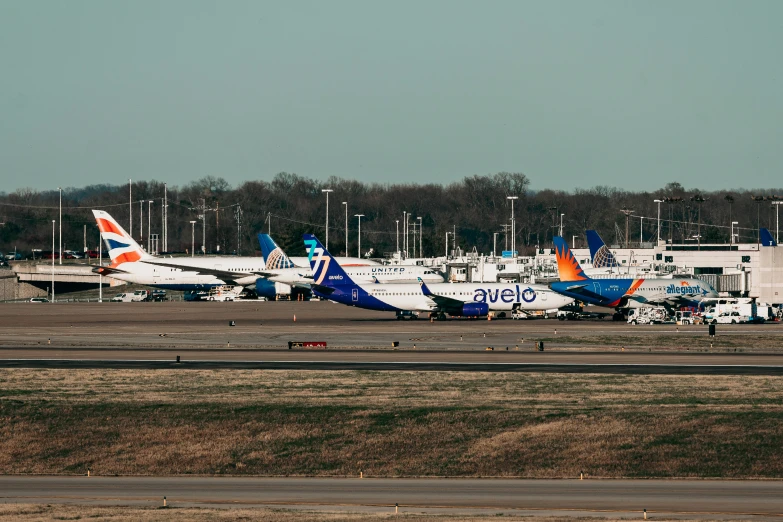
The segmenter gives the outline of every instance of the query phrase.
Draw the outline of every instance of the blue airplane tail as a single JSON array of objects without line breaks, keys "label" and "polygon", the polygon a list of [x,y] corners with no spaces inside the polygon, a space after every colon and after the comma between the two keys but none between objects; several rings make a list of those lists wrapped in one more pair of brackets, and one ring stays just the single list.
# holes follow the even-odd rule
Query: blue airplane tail
[{"label": "blue airplane tail", "polygon": [[760,242],[762,246],[773,246],[771,247],[777,246],[777,243],[770,232],[767,228],[760,228]]},{"label": "blue airplane tail", "polygon": [[585,281],[589,280],[563,238],[555,235],[554,240],[555,251],[560,281]]},{"label": "blue airplane tail", "polygon": [[355,285],[355,283],[331,255],[317,238],[312,234],[304,234],[303,238],[306,249],[308,253],[308,258],[313,274],[314,284],[331,288],[341,286]]},{"label": "blue airplane tail", "polygon": [[599,235],[595,230],[587,230],[586,235],[592,261],[593,267],[598,268],[612,268],[620,266],[616,259]]},{"label": "blue airplane tail", "polygon": [[266,269],[274,269],[293,268],[296,266],[290,260],[283,250],[277,245],[270,235],[259,232],[258,237]]}]

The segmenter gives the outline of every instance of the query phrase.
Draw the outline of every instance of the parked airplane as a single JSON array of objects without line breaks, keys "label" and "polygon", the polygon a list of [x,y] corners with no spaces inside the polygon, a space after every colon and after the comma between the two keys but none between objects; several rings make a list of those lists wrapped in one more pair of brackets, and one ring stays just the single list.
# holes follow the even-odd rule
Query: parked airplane
[{"label": "parked airplane", "polygon": [[761,245],[769,247],[777,246],[777,243],[770,232],[767,228],[760,228],[760,241]]},{"label": "parked airplane", "polygon": [[337,263],[313,234],[305,234],[304,239],[314,278],[311,289],[318,296],[335,302],[366,309],[401,312],[408,311],[422,311],[444,320],[446,314],[453,316],[486,317],[490,311],[542,311],[559,308],[572,303],[573,299],[559,295],[545,286],[501,283],[443,283],[427,285],[424,281],[417,284],[359,284],[353,281],[346,271]]},{"label": "parked airplane", "polygon": [[194,257],[168,258],[154,257],[145,252],[121,226],[105,211],[93,210],[102,237],[108,249],[109,256],[112,262],[109,266],[98,266],[92,271],[117,279],[136,284],[178,290],[195,290],[224,285],[246,286],[254,284],[259,277],[259,271],[264,269],[263,259],[259,257]]},{"label": "parked airplane", "polygon": [[[361,260],[357,258],[338,258],[337,261],[355,282],[364,283],[415,283],[421,280],[432,283],[441,283],[445,281],[445,277],[435,268],[415,265],[401,265],[387,266],[383,265],[359,266],[350,263],[352,259]],[[260,233],[258,236],[263,258],[265,259],[267,269],[261,274],[268,280],[293,286],[308,288],[313,281],[312,271],[309,267],[309,262],[306,257],[307,267],[297,266],[274,241],[268,234]]]},{"label": "parked airplane", "polygon": [[704,298],[717,297],[718,293],[707,283],[699,279],[687,277],[675,277],[670,279],[656,278],[645,279],[635,278],[591,279],[585,273],[562,237],[556,236],[554,242],[560,282],[549,283],[550,288],[561,294],[589,304],[615,308],[630,308],[656,304],[670,307],[695,306]]}]

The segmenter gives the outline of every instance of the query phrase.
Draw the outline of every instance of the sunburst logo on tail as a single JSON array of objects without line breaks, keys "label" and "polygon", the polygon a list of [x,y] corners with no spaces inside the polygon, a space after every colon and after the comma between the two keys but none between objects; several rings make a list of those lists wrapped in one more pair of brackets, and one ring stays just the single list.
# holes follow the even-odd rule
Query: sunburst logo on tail
[{"label": "sunburst logo on tail", "polygon": [[586,280],[587,278],[582,269],[565,242],[562,238],[555,237],[555,251],[558,268],[559,277],[561,281],[575,281]]}]

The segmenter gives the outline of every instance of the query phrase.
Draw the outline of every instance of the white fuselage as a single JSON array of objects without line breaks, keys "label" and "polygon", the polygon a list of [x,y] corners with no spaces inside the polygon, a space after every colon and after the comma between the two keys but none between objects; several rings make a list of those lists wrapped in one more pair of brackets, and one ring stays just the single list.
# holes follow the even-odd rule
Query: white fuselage
[{"label": "white fuselage", "polygon": [[[511,283],[441,283],[426,285],[432,294],[467,303],[486,303],[491,311],[511,311],[516,309],[531,311],[542,311],[560,308],[573,302],[572,298],[561,295],[544,286]],[[420,284],[397,284],[389,285],[372,284],[368,285],[359,285],[370,296],[400,310],[423,311],[432,311],[440,308],[435,300],[423,294]]]},{"label": "white fuselage", "polygon": [[[429,267],[413,265],[401,265],[347,266],[341,264],[342,268],[351,278],[355,283],[391,283],[395,284],[412,283],[417,283],[420,279],[426,283],[443,283],[445,279],[439,272]],[[274,270],[275,275],[265,277],[271,281],[296,286],[308,287],[313,281],[313,275],[312,270],[304,268],[291,268]]]},{"label": "white fuselage", "polygon": [[[181,257],[177,258],[157,257],[130,263],[122,263],[115,267],[123,273],[111,273],[109,277],[135,284],[181,290],[199,289],[228,284],[228,282],[212,274],[200,272],[199,269],[224,271],[234,274],[233,280],[237,285],[244,286],[253,285],[258,278],[258,272],[265,271],[265,263],[262,257]],[[172,266],[163,266],[154,263],[164,263]],[[359,258],[346,258],[354,262]],[[337,258],[339,263],[345,258]]]}]

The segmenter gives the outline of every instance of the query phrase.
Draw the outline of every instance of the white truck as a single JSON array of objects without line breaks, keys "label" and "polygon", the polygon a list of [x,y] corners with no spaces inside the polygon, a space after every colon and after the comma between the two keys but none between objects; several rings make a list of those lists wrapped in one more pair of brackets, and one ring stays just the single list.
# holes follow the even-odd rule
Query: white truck
[{"label": "white truck", "polygon": [[150,293],[146,290],[137,290],[132,294],[131,298],[131,302],[143,302],[148,298],[149,294]]},{"label": "white truck", "polygon": [[739,316],[747,317],[746,322],[763,322],[770,318],[770,307],[767,305],[757,305],[755,298],[717,298],[715,299],[705,299],[702,304],[705,308],[704,316],[705,322],[712,323],[724,313],[737,312]]},{"label": "white truck", "polygon": [[110,302],[132,302],[133,300],[133,294],[127,293],[121,293],[116,295],[110,299]]},{"label": "white truck", "polygon": [[222,285],[220,286],[212,287],[207,295],[206,300],[211,301],[233,301],[238,299],[243,287],[227,285]]},{"label": "white truck", "polygon": [[653,307],[643,306],[645,307],[631,308],[628,313],[627,323],[635,325],[640,324],[659,324],[669,320],[669,315],[667,311],[664,307]]},{"label": "white truck", "polygon": [[713,325],[714,324],[733,324],[746,323],[750,321],[750,317],[743,315],[736,311],[728,311],[720,313],[717,317],[713,317],[711,321]]}]

